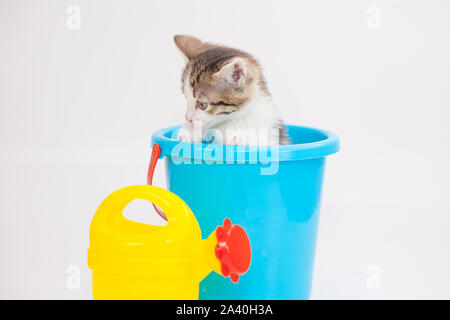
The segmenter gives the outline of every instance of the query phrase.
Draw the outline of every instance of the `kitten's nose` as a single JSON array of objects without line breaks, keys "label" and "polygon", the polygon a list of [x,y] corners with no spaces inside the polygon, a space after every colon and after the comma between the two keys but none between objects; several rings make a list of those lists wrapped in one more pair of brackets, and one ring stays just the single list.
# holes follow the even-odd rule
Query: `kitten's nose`
[{"label": "kitten's nose", "polygon": [[192,122],[192,115],[188,114],[188,111],[187,113],[186,111],[185,116],[186,121],[193,123]]}]

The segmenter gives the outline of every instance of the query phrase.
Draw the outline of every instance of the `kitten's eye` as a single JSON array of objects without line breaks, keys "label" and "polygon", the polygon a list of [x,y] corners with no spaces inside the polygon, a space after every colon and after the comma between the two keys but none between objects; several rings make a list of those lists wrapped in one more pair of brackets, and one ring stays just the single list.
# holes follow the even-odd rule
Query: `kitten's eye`
[{"label": "kitten's eye", "polygon": [[196,103],[198,108],[201,110],[203,110],[203,111],[207,109],[208,105],[208,103],[202,102],[197,101]]}]

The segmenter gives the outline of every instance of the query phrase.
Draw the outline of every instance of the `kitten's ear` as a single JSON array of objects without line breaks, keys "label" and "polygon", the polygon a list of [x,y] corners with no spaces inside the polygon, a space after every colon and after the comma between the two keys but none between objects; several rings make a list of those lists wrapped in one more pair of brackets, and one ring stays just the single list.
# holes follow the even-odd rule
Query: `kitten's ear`
[{"label": "kitten's ear", "polygon": [[244,59],[239,57],[235,57],[221,68],[221,70],[215,74],[217,77],[221,78],[231,85],[235,88],[241,88],[245,87],[249,73],[249,70],[246,64]]},{"label": "kitten's ear", "polygon": [[176,46],[179,50],[187,62],[199,53],[208,49],[214,48],[214,45],[202,42],[202,41],[192,36],[186,35],[174,35],[174,41]]}]

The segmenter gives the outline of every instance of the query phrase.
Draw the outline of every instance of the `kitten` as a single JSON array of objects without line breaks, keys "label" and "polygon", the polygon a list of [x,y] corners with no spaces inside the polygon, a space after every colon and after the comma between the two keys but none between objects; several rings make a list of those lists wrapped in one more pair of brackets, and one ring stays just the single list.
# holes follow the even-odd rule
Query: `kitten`
[{"label": "kitten", "polygon": [[266,145],[289,144],[290,140],[287,135],[285,127],[271,96],[268,91],[258,62],[249,54],[239,50],[209,43],[205,43],[194,37],[185,35],[176,35],[173,40],[187,62],[182,77],[182,90],[187,100],[186,123],[180,131],[178,139],[182,141],[195,142],[212,142],[216,144],[239,145]]}]

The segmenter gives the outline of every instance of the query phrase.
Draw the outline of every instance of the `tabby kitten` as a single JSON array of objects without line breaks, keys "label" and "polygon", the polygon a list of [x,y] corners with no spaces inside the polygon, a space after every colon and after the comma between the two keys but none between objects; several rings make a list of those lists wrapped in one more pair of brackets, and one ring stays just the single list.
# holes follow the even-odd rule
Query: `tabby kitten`
[{"label": "tabby kitten", "polygon": [[186,35],[176,35],[173,40],[187,62],[182,75],[182,90],[187,100],[186,123],[180,131],[178,137],[180,141],[197,142],[212,142],[216,144],[239,145],[266,145],[289,144],[290,140],[287,135],[285,127],[271,96],[268,91],[258,62],[249,54],[239,50],[209,43],[205,43],[194,37]]}]

